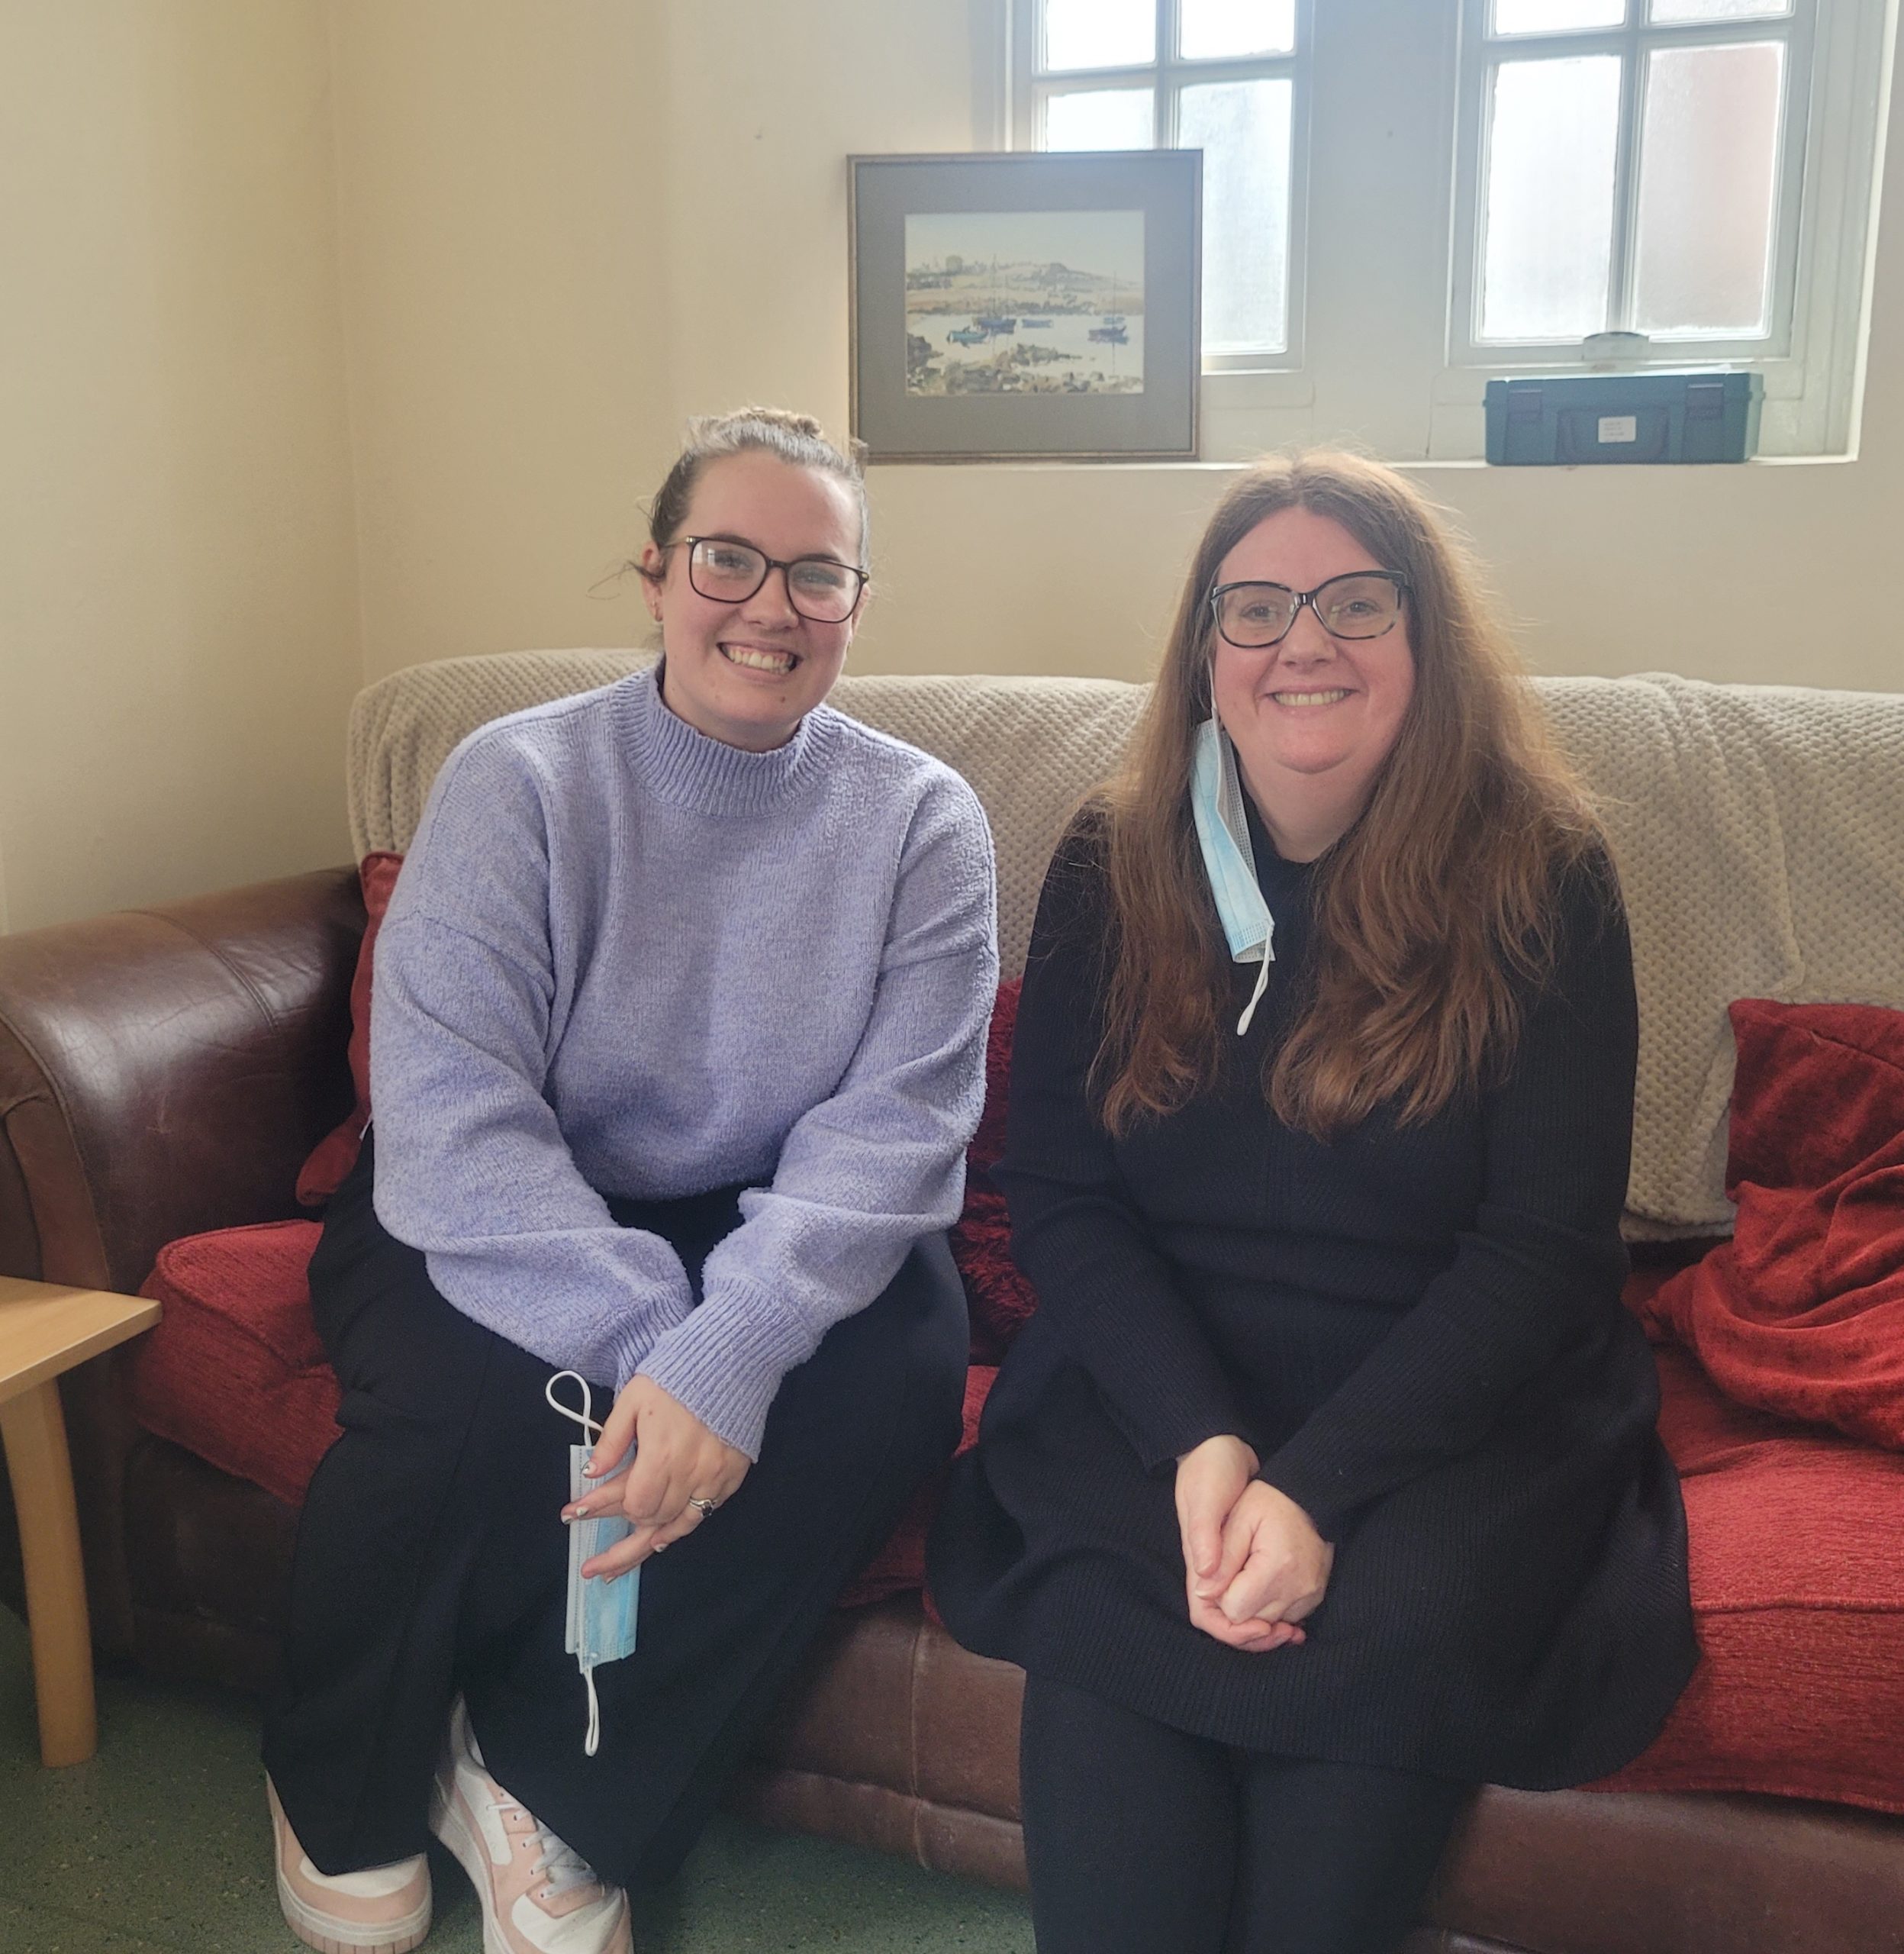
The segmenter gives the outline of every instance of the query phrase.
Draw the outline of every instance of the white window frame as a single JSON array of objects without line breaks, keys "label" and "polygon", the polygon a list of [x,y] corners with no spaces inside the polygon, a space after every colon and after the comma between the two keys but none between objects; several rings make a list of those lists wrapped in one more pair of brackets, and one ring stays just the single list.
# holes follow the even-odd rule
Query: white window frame
[{"label": "white window frame", "polygon": [[[1297,34],[1305,76],[1297,85],[1292,130],[1290,354],[1207,361],[1203,385],[1203,448],[1206,460],[1235,460],[1292,440],[1351,440],[1394,460],[1475,461],[1484,454],[1484,392],[1487,378],[1589,371],[1578,349],[1477,347],[1465,324],[1477,255],[1485,67],[1491,55],[1532,53],[1549,37],[1525,35],[1486,49],[1478,31],[1480,0],[1303,0]],[[1781,343],[1735,358],[1735,343],[1660,340],[1651,363],[1682,369],[1721,363],[1760,370],[1766,381],[1760,453],[1772,457],[1841,457],[1856,450],[1877,189],[1890,85],[1896,0],[1794,0],[1809,37],[1803,134],[1785,162],[1802,179],[1798,223],[1782,227],[1777,274],[1794,294]],[[996,83],[980,88],[981,141],[1036,146],[1035,89],[1081,79],[1036,73],[1036,0],[977,0],[994,9],[975,41]],[[1756,22],[1710,23],[1696,31],[1722,44],[1750,37]],[[1091,73],[1141,85],[1164,63]],[[1324,93],[1332,81],[1355,95],[1338,113]],[[1174,0],[1170,15],[1160,56],[1175,49]],[[1795,104],[1796,50],[1786,99]]]},{"label": "white window frame", "polygon": [[1790,355],[1812,82],[1814,0],[1789,0],[1783,12],[1752,19],[1652,26],[1644,21],[1645,5],[1632,5],[1625,27],[1489,37],[1486,24],[1495,0],[1465,0],[1450,340],[1451,364],[1494,366],[1506,360],[1518,369],[1579,359],[1578,342],[1483,340],[1479,327],[1486,223],[1484,171],[1494,71],[1503,65],[1612,54],[1623,62],[1612,198],[1614,208],[1608,330],[1629,330],[1637,248],[1636,205],[1641,148],[1641,96],[1647,56],[1654,50],[1780,43],[1787,49],[1777,140],[1780,152],[1774,210],[1768,331],[1764,336],[1731,337],[1709,334],[1656,337],[1645,363],[1674,365],[1780,359]]},{"label": "white window frame", "polygon": [[1039,30],[1042,0],[1023,0],[1011,7],[1012,73],[1020,82],[1012,92],[1012,147],[1030,150],[1042,148],[1045,105],[1051,95],[1094,89],[1150,87],[1153,98],[1153,146],[1162,149],[1177,146],[1180,90],[1200,83],[1286,78],[1291,82],[1289,223],[1285,292],[1287,344],[1282,350],[1246,350],[1202,356],[1203,374],[1297,372],[1303,367],[1308,121],[1315,0],[1296,0],[1293,53],[1217,59],[1184,60],[1179,53],[1180,0],[1155,0],[1155,57],[1149,62],[1084,69],[1042,70],[1039,60]]}]

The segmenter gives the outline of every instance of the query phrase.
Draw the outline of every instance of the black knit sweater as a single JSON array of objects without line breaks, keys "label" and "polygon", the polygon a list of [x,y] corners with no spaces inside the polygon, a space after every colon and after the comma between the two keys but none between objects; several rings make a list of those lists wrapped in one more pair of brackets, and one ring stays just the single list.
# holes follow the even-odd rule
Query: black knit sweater
[{"label": "black knit sweater", "polygon": [[[1259,828],[1252,836],[1276,929],[1269,992],[1213,1091],[1113,1141],[1096,1117],[1085,1080],[1099,1040],[1107,904],[1100,844],[1080,829],[1062,846],[1042,898],[1018,1017],[1004,1162],[1016,1253],[1041,1302],[994,1387],[977,1452],[956,1470],[932,1540],[931,1584],[958,1639],[1188,1730],[1248,1747],[1542,1787],[1582,1781],[1627,1762],[1655,1733],[1695,1663],[1677,1483],[1653,1430],[1658,1391],[1645,1341],[1619,1301],[1625,1259],[1617,1230],[1628,1167],[1637,1034],[1629,947],[1610,869],[1603,861],[1567,874],[1557,890],[1559,953],[1500,1080],[1409,1127],[1383,1110],[1326,1144],[1281,1124],[1264,1103],[1263,1072],[1305,994],[1313,868],[1281,862]],[[1252,1655],[1227,1648],[1189,1625],[1171,1483],[1173,1459],[1221,1433],[1239,1433],[1338,1549],[1329,1591],[1302,1646]],[[1235,1025],[1255,972],[1237,969],[1229,1024]]]}]

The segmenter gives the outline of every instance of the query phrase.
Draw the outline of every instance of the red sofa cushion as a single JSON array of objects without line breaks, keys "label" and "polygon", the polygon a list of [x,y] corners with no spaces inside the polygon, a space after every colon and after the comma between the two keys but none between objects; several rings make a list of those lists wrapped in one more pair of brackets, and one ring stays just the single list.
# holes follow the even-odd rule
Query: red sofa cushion
[{"label": "red sofa cushion", "polygon": [[1596,1789],[1749,1791],[1829,1800],[1904,1814],[1904,1456],[1727,1401],[1686,1351],[1670,1346],[1656,1349],[1662,1390],[1661,1432],[1681,1475],[1689,1527],[1691,1586],[1703,1660],[1658,1738],[1638,1759]]},{"label": "red sofa cushion", "polygon": [[1010,1224],[1004,1199],[991,1174],[1004,1152],[1010,1058],[1021,983],[1015,979],[999,986],[987,1037],[985,1105],[978,1130],[966,1154],[967,1179],[963,1211],[951,1233],[951,1248],[966,1288],[971,1322],[971,1356],[974,1364],[995,1367],[1036,1306],[1036,1294],[1010,1254]]},{"label": "red sofa cushion", "polygon": [[[1747,1791],[1826,1799],[1904,1814],[1904,1750],[1892,1737],[1904,1719],[1904,1457],[1726,1401],[1683,1350],[1658,1351],[1663,1397],[1661,1432],[1683,1475],[1690,1531],[1693,1601],[1706,1659],[1655,1744],[1600,1789]],[[336,1432],[337,1387],[311,1328],[304,1273],[317,1224],[290,1223],[189,1238],[164,1250],[147,1290],[169,1306],[134,1358],[134,1410],[149,1428],[295,1504]],[[1002,1148],[1005,1089],[1016,985],[1003,987],[988,1046],[987,1110],[968,1159],[971,1193],[953,1240],[972,1302],[974,1366],[968,1380],[962,1451],[971,1449],[997,1362],[1036,1301],[1010,1258],[1003,1202],[989,1176]],[[922,1585],[924,1536],[937,1499],[936,1482],[922,1491],[892,1540],[842,1600],[857,1606]],[[1684,1277],[1657,1268],[1635,1275],[1629,1301],[1658,1330],[1659,1298]],[[1757,1104],[1750,1066],[1742,1091]]]},{"label": "red sofa cushion", "polygon": [[334,1418],[341,1395],[313,1324],[305,1271],[321,1230],[317,1222],[295,1220],[227,1230],[182,1239],[163,1247],[140,1293],[163,1304],[161,1323],[136,1346],[130,1362],[132,1411],[142,1425],[235,1475],[259,1485],[290,1504],[301,1504],[317,1463],[340,1433]]},{"label": "red sofa cushion", "polygon": [[296,1183],[296,1197],[301,1205],[320,1208],[330,1199],[355,1165],[370,1114],[369,1042],[375,945],[403,861],[401,854],[373,851],[360,863],[359,878],[367,918],[350,995],[352,1020],[347,1057],[355,1092],[353,1112],[318,1143],[304,1162]]},{"label": "red sofa cushion", "polygon": [[[1600,1789],[1738,1790],[1821,1798],[1904,1814],[1904,1456],[1728,1402],[1682,1349],[1658,1351],[1663,1396],[1661,1431],[1683,1475],[1690,1531],[1693,1597],[1706,1659],[1655,1744]],[[295,1504],[332,1439],[338,1391],[311,1329],[304,1272],[318,1226],[297,1221],[188,1238],[166,1249],[145,1291],[166,1303],[166,1315],[134,1357],[134,1409],[147,1427]],[[936,1499],[936,1484],[923,1491],[887,1547],[842,1598],[859,1606],[922,1585],[923,1539]],[[975,1365],[968,1379],[962,1451],[971,1448],[995,1369]]]},{"label": "red sofa cushion", "polygon": [[1785,1004],[1748,999],[1731,1007],[1738,1056],[1727,1173],[1728,1192],[1738,1208],[1733,1237],[1661,1287],[1645,1311],[1650,1327],[1686,1345],[1725,1395],[1740,1404],[1829,1425],[1879,1445],[1904,1449],[1904,1012],[1869,1005]]}]

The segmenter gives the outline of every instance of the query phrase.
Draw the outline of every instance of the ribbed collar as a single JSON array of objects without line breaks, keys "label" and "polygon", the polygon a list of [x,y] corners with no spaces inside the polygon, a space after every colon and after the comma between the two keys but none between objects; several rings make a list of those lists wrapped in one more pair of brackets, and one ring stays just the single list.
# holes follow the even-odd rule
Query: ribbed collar
[{"label": "ribbed collar", "polygon": [[701,734],[674,714],[660,699],[659,665],[621,680],[615,688],[624,740],[644,790],[688,811],[720,815],[759,815],[781,805],[818,772],[830,740],[834,715],[823,708],[806,714],[790,741],[769,752],[757,754],[727,745]]}]

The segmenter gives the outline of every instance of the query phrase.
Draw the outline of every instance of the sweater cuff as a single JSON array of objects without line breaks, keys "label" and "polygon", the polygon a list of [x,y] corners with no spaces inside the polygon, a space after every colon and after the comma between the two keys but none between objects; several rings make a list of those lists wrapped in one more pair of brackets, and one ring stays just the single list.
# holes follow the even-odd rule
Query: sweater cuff
[{"label": "sweater cuff", "polygon": [[1141,1430],[1126,1430],[1145,1472],[1153,1475],[1174,1464],[1186,1453],[1212,1437],[1234,1435],[1256,1449],[1256,1443],[1232,1407],[1198,1402],[1174,1404],[1166,1402],[1148,1407]]},{"label": "sweater cuff", "polygon": [[1265,1460],[1255,1478],[1277,1489],[1303,1509],[1320,1537],[1333,1546],[1339,1543],[1364,1499],[1351,1490],[1345,1470],[1319,1466],[1306,1470],[1301,1461],[1289,1457],[1287,1447]]},{"label": "sweater cuff", "polygon": [[768,1290],[740,1278],[729,1278],[685,1320],[657,1340],[639,1362],[637,1371],[676,1398],[719,1437],[757,1462],[766,1417],[784,1375],[812,1353],[811,1327]]},{"label": "sweater cuff", "polygon": [[617,1396],[639,1369],[646,1357],[688,1319],[695,1305],[684,1272],[677,1293],[673,1288],[631,1320],[627,1315],[619,1320],[604,1340],[608,1356],[607,1372]]}]

